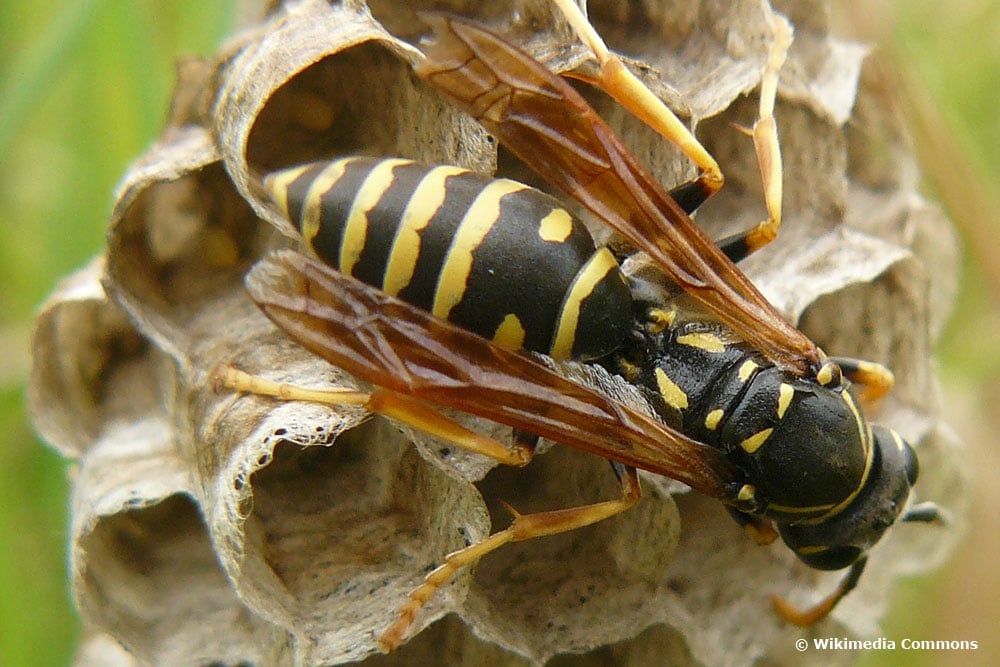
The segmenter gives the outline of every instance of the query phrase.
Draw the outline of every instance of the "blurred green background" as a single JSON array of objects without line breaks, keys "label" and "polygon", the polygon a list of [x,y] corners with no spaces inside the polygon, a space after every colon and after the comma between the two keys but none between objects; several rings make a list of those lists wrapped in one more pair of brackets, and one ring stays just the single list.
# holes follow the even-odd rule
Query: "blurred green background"
[{"label": "blurred green background", "polygon": [[[0,666],[69,664],[80,628],[69,599],[66,574],[67,478],[70,465],[36,439],[25,415],[24,396],[28,342],[34,309],[61,278],[101,251],[112,190],[125,168],[157,135],[165,117],[175,58],[188,54],[210,54],[235,24],[234,0],[158,2],[154,0],[2,0],[0,8],[0,254],[0,434]],[[1000,385],[1000,267],[997,234],[1000,211],[1000,139],[1000,3],[990,0],[964,0],[948,3],[926,0],[836,2],[842,33],[879,44],[884,58],[907,73],[915,135],[928,158],[926,191],[944,202],[967,242],[962,295],[939,351],[952,422],[969,444],[973,470],[979,470],[971,533],[953,560],[933,576],[905,583],[899,590],[886,629],[887,638],[978,639],[982,646],[975,654],[885,652],[864,657],[865,665],[1000,664],[997,561],[1000,551],[996,510],[1000,489],[995,480],[1000,461],[994,443],[1000,428]]]},{"label": "blurred green background", "polygon": [[29,336],[34,310],[61,277],[81,266],[101,250],[113,189],[129,163],[156,137],[166,116],[176,57],[186,54],[210,55],[234,23],[232,2],[133,0],[2,0],[0,8],[0,198],[0,509],[0,666],[69,665],[79,633],[79,622],[69,600],[66,561],[68,463],[36,439],[25,415],[24,387]]},{"label": "blurred green background", "polygon": [[975,653],[894,651],[870,653],[861,660],[864,666],[928,667],[1000,664],[1000,582],[996,572],[1000,549],[1000,476],[1000,448],[996,447],[1000,424],[1000,265],[1000,110],[995,99],[1000,85],[1000,4],[994,0],[960,0],[944,3],[931,0],[846,0],[834,3],[841,33],[875,45],[875,54],[885,62],[899,90],[923,173],[923,192],[943,205],[959,231],[965,252],[959,294],[952,317],[938,345],[945,415],[966,446],[966,462],[971,475],[972,506],[967,521],[969,532],[945,567],[930,576],[906,581],[897,589],[883,635],[891,639],[977,640],[981,646]]}]

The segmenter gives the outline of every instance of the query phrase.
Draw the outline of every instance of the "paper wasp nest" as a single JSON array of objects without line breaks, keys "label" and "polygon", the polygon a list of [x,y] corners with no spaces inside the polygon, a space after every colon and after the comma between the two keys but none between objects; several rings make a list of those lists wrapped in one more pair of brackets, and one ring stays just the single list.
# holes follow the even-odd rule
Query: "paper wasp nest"
[{"label": "paper wasp nest", "polygon": [[[293,243],[290,227],[262,203],[259,182],[268,171],[302,161],[345,154],[398,155],[539,181],[410,72],[423,30],[415,10],[443,7],[489,24],[558,72],[581,65],[587,54],[545,1],[281,2],[209,60],[183,63],[169,123],[160,139],[125,175],[112,213],[106,253],[62,284],[38,316],[30,397],[39,431],[75,464],[72,479],[71,582],[86,630],[78,664],[334,664],[365,659],[372,664],[569,664],[603,664],[804,664],[792,641],[803,632],[780,623],[767,606],[770,592],[807,605],[833,589],[841,574],[809,571],[783,546],[758,547],[733,523],[719,503],[648,477],[639,507],[591,528],[501,548],[435,596],[412,628],[417,636],[391,656],[376,655],[376,640],[408,593],[445,554],[508,524],[501,500],[523,511],[555,510],[617,495],[606,461],[557,445],[522,470],[494,468],[469,456],[442,456],[439,445],[361,412],[212,392],[209,372],[223,361],[283,381],[318,386],[354,386],[354,380],[293,344],[258,312],[245,293],[241,278],[266,249]],[[883,361],[896,372],[897,388],[871,415],[915,443],[923,466],[917,494],[962,514],[953,443],[941,423],[930,350],[955,291],[956,253],[952,232],[940,212],[917,195],[915,164],[883,90],[865,71],[866,48],[831,37],[823,1],[786,1],[775,6],[794,23],[797,35],[781,77],[777,115],[785,164],[785,223],[778,241],[743,264],[767,296],[827,351]],[[756,114],[755,91],[769,43],[767,2],[623,1],[591,2],[590,18],[612,47],[622,51],[642,79],[693,125],[725,170],[728,184],[697,216],[715,237],[755,224],[765,215],[753,145],[731,124],[750,125]],[[893,580],[942,562],[956,529],[908,525],[895,528],[875,551],[860,587],[835,612],[823,636],[875,634]],[[694,171],[675,149],[598,94],[586,93],[636,153],[668,187]],[[847,652],[813,657],[813,662],[851,661]]]}]

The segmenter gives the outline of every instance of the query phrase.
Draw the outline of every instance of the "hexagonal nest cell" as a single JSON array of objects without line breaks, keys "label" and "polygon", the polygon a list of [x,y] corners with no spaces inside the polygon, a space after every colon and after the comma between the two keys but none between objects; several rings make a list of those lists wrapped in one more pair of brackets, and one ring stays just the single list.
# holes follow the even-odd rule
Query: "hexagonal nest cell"
[{"label": "hexagonal nest cell", "polygon": [[[400,0],[278,1],[214,57],[182,67],[168,124],[160,140],[126,172],[110,221],[106,253],[60,285],[37,317],[29,398],[38,429],[78,467],[72,481],[71,585],[86,628],[80,663],[218,664],[527,664],[716,665],[850,662],[851,654],[802,655],[791,650],[797,633],[768,610],[767,595],[776,592],[807,605],[835,588],[839,575],[808,570],[785,548],[756,546],[716,502],[656,475],[643,475],[644,499],[623,515],[565,534],[507,545],[460,572],[421,609],[402,648],[380,656],[377,641],[411,591],[449,554],[508,526],[512,507],[525,514],[613,499],[621,492],[607,461],[548,441],[525,468],[506,468],[356,406],[337,408],[215,390],[212,370],[222,364],[299,386],[364,390],[366,386],[293,342],[259,312],[244,290],[243,276],[267,252],[299,243],[295,230],[264,197],[261,178],[277,168],[345,155],[399,156],[515,178],[555,191],[413,72],[429,33],[421,12],[443,10],[479,20],[559,74],[593,67],[591,55],[548,0],[405,2]],[[941,502],[958,519],[966,502],[956,444],[941,419],[931,350],[956,287],[957,252],[949,223],[916,191],[917,173],[904,133],[885,101],[886,90],[865,65],[866,48],[831,36],[825,4],[819,0],[709,2],[696,0],[593,0],[589,19],[634,73],[692,127],[721,164],[728,184],[699,210],[696,222],[715,238],[755,224],[766,216],[753,143],[732,125],[752,125],[775,12],[788,16],[797,31],[780,78],[776,111],[785,170],[784,224],[779,239],[740,265],[778,309],[828,352],[871,359],[892,367],[898,386],[872,413],[914,443],[924,465],[916,495]],[[960,519],[947,527],[900,526],[874,551],[863,583],[823,623],[826,636],[875,635],[893,580],[941,563],[960,530]],[[602,94],[574,79],[573,83],[667,188],[692,178],[696,168],[675,148]],[[459,416],[470,427],[509,440],[507,427]]]}]

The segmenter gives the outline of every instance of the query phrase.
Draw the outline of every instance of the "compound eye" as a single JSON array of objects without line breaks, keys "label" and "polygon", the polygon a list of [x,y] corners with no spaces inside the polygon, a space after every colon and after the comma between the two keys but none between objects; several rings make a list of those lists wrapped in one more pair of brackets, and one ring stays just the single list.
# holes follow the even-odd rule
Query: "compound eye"
[{"label": "compound eye", "polygon": [[806,564],[814,569],[825,570],[837,570],[845,568],[851,565],[863,555],[863,550],[853,546],[842,546],[813,551],[807,548],[796,551],[796,555]]},{"label": "compound eye", "polygon": [[873,435],[878,440],[883,452],[889,447],[894,447],[898,452],[901,459],[901,465],[907,479],[910,489],[914,486],[918,478],[919,472],[919,462],[916,454],[908,442],[901,437],[895,430],[880,426],[873,426]]},{"label": "compound eye", "polygon": [[902,444],[904,460],[904,467],[908,482],[911,488],[915,485],[919,475],[919,462],[916,454],[907,442],[893,432],[893,436],[898,439],[898,442]]}]

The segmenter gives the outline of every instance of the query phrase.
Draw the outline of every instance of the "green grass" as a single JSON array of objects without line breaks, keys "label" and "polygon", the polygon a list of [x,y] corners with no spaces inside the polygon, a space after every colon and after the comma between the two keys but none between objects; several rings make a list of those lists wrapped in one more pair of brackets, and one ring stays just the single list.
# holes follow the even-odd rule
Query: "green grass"
[{"label": "green grass", "polygon": [[4,0],[0,5],[0,171],[0,350],[5,362],[0,370],[0,607],[0,664],[7,666],[69,664],[80,630],[69,596],[66,571],[68,463],[36,439],[25,415],[24,380],[27,367],[28,332],[35,308],[61,278],[101,251],[113,188],[127,166],[158,135],[166,114],[176,57],[186,54],[211,54],[232,25],[232,2],[129,0]]}]

